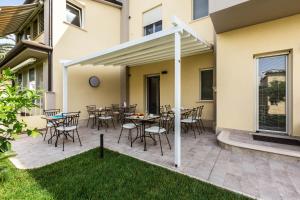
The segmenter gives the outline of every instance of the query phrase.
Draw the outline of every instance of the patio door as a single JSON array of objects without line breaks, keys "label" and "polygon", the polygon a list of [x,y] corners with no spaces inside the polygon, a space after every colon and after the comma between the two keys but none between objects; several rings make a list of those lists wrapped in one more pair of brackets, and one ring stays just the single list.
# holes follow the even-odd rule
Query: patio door
[{"label": "patio door", "polygon": [[160,102],[160,76],[147,76],[146,83],[147,81],[147,90],[146,94],[147,104],[147,112],[153,114],[159,114]]},{"label": "patio door", "polygon": [[288,54],[284,54],[282,55],[278,55],[266,57],[261,57],[257,59],[257,79],[258,84],[257,93],[257,104],[258,102],[257,111],[257,130],[264,132],[280,133],[287,134],[288,105],[287,107],[288,98],[287,91],[288,91],[287,82],[288,58]]}]

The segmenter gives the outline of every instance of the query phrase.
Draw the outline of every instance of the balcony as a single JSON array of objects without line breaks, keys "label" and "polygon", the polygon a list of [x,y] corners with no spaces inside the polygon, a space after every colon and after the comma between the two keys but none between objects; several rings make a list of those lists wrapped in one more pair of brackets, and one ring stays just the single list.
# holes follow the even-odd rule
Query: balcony
[{"label": "balcony", "polygon": [[220,33],[244,27],[277,19],[293,15],[300,13],[300,7],[299,0],[242,0],[209,0],[210,6],[209,10],[210,14],[216,33]]}]

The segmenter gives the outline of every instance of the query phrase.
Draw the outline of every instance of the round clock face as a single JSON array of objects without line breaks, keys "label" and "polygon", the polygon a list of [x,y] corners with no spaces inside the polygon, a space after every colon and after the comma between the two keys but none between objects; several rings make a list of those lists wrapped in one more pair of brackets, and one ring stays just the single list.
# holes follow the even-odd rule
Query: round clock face
[{"label": "round clock face", "polygon": [[94,76],[93,76],[89,78],[89,83],[91,87],[98,87],[100,84],[100,79],[98,77]]}]

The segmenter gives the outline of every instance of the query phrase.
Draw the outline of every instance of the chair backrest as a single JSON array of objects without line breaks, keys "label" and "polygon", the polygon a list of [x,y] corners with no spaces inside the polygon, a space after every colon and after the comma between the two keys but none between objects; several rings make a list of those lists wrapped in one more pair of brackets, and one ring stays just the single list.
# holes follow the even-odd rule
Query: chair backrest
[{"label": "chair backrest", "polygon": [[191,111],[190,116],[192,120],[196,120],[197,119],[198,111],[199,107],[195,107],[197,108],[193,108]]},{"label": "chair backrest", "polygon": [[60,113],[60,109],[50,109],[46,110],[43,110],[43,115],[48,116],[54,116],[59,114]]},{"label": "chair backrest", "polygon": [[91,110],[96,110],[96,105],[87,105],[86,107],[88,111]]},{"label": "chair backrest", "polygon": [[74,112],[62,113],[63,119],[64,119],[63,124],[64,127],[76,126],[77,127],[79,122],[80,112],[79,110],[78,112]]},{"label": "chair backrest", "polygon": [[112,110],[115,111],[119,111],[119,107],[120,108],[119,104],[112,104],[111,107],[112,105]]},{"label": "chair backrest", "polygon": [[160,114],[166,113],[165,112],[164,106],[160,106]]},{"label": "chair backrest", "polygon": [[109,116],[113,116],[113,111],[112,107],[106,107],[101,111],[101,115],[103,116],[107,116],[105,117]]},{"label": "chair backrest", "polygon": [[203,113],[204,105],[198,107],[198,112],[197,117],[200,118],[201,118]]},{"label": "chair backrest", "polygon": [[130,105],[129,108],[129,113],[133,113],[133,115],[136,111],[137,104],[132,104],[134,105]]},{"label": "chair backrest", "polygon": [[172,110],[171,105],[165,105],[165,108],[167,112],[173,111]]},{"label": "chair backrest", "polygon": [[159,129],[164,128],[167,130],[169,129],[171,120],[171,116],[169,115],[165,115],[164,113],[160,115],[159,122]]}]

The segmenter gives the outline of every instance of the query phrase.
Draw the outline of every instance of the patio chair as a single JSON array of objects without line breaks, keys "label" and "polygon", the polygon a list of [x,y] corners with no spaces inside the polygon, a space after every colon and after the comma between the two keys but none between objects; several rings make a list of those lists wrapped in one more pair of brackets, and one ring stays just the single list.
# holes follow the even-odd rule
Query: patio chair
[{"label": "patio chair", "polygon": [[87,106],[86,106],[88,114],[88,116],[87,127],[88,127],[90,119],[94,120],[93,121],[93,128],[96,122],[96,105],[89,105]]},{"label": "patio chair", "polygon": [[112,112],[114,116],[117,120],[119,123],[120,119],[120,108],[119,104],[112,104]]},{"label": "patio chair", "polygon": [[132,115],[136,113],[136,110],[137,104],[132,104],[134,105],[130,105],[128,108],[126,113],[125,114],[125,115],[129,116],[127,115]]},{"label": "patio chair", "polygon": [[126,120],[126,119],[125,117],[122,121],[120,134],[118,140],[118,144],[120,141],[120,139],[122,135],[124,129],[128,130],[129,133],[128,138],[129,139],[130,139],[131,146],[132,148],[133,141],[132,134],[132,130],[136,129],[137,133],[137,137],[139,134],[139,130],[141,126],[141,125],[132,121]]},{"label": "patio chair", "polygon": [[[63,150],[64,152],[64,147],[65,139],[68,139],[66,138],[71,137],[74,143],[74,133],[76,132],[80,145],[81,147],[82,145],[81,140],[78,131],[78,126],[80,114],[80,111],[79,111],[77,112],[62,113],[63,121],[62,125],[60,125],[57,127],[56,128],[57,134],[55,146],[57,146],[57,142],[60,135],[63,134]],[[72,132],[72,135],[69,134]]]},{"label": "patio chair", "polygon": [[194,134],[195,139],[196,137],[195,128],[197,128],[197,129],[200,135],[200,133],[198,125],[198,120],[196,119],[197,117],[198,112],[198,108],[194,108],[189,112],[189,116],[188,117],[181,120],[181,122],[184,126],[186,128],[186,132],[191,128]]},{"label": "patio chair", "polygon": [[198,111],[196,119],[198,122],[198,126],[201,131],[202,133],[202,131],[205,132],[205,128],[202,120],[202,116],[204,107],[204,105],[198,107]]},{"label": "patio chair", "polygon": [[[44,135],[44,139],[43,140],[45,141],[47,133],[48,133],[49,130],[50,133],[50,137],[52,143],[52,136],[53,138],[52,132],[52,128],[54,128],[53,122],[52,124],[49,120],[46,120],[46,131]],[[43,110],[43,115],[47,116],[48,117],[54,116],[59,114],[60,113],[60,109],[49,109],[47,110]]]},{"label": "patio chair", "polygon": [[171,149],[171,146],[167,135],[168,131],[168,127],[166,125],[165,127],[164,121],[166,117],[169,117],[167,116],[160,116],[160,118],[157,124],[145,129],[145,134],[148,133],[153,136],[158,135],[159,139],[160,146],[161,152],[162,157],[163,155],[163,153],[161,141],[161,136],[164,135],[165,135],[170,149]]},{"label": "patio chair", "polygon": [[104,125],[105,126],[105,130],[106,132],[109,127],[109,122],[112,122],[113,127],[115,128],[114,120],[112,110],[113,109],[109,107],[105,107],[105,109],[98,114],[98,130],[100,130],[100,125]]},{"label": "patio chair", "polygon": [[160,114],[165,113],[165,107],[164,106],[160,106]]},{"label": "patio chair", "polygon": [[165,105],[165,109],[167,112],[171,112],[172,110],[172,109],[171,105]]}]

